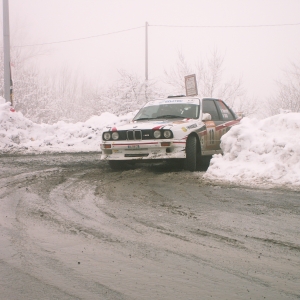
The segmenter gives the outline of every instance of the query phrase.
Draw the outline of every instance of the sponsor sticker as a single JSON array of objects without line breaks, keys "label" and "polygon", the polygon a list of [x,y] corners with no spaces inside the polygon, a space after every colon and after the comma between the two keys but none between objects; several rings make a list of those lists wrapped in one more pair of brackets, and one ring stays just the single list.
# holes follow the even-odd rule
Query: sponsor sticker
[{"label": "sponsor sticker", "polygon": [[196,128],[197,126],[197,124],[193,124],[186,127],[189,129]]}]

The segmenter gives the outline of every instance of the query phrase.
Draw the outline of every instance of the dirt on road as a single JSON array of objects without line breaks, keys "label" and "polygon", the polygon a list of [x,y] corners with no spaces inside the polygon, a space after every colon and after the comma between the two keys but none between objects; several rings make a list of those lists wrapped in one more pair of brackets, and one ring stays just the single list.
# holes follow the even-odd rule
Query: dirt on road
[{"label": "dirt on road", "polygon": [[193,172],[184,171],[171,164],[143,164],[121,171],[112,171],[106,162],[100,161],[98,153],[35,155],[1,155],[0,163],[0,299],[89,299],[162,299],[166,300],[189,299],[300,299],[300,193],[281,189],[252,189],[238,186],[214,185],[202,179],[204,172]]}]

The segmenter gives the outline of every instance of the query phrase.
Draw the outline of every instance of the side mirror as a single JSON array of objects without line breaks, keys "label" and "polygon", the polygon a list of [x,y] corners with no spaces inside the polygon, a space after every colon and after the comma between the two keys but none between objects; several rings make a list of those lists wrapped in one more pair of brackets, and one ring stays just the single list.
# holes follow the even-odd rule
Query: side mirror
[{"label": "side mirror", "polygon": [[202,117],[202,121],[210,121],[211,119],[211,115],[208,113],[203,113]]},{"label": "side mirror", "polygon": [[236,114],[238,118],[244,118],[245,116],[246,115],[242,112],[237,112]]}]

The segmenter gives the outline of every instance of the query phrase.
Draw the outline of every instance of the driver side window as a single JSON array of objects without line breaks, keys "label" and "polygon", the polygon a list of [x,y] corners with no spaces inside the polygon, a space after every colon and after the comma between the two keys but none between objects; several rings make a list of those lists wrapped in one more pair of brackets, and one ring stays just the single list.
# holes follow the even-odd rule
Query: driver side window
[{"label": "driver side window", "polygon": [[215,101],[209,100],[203,100],[203,113],[209,113],[211,116],[211,120],[214,121],[220,121],[219,112],[218,114],[217,108],[215,104]]}]

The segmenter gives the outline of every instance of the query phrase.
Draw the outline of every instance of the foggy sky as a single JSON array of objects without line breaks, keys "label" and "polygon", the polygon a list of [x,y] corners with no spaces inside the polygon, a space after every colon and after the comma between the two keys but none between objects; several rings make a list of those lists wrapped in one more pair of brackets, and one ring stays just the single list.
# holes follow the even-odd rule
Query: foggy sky
[{"label": "foggy sky", "polygon": [[[74,71],[92,81],[97,81],[101,84],[108,84],[118,77],[117,69],[123,69],[145,77],[145,22],[149,22],[149,79],[161,79],[165,70],[169,70],[176,64],[179,51],[183,53],[187,61],[192,65],[207,58],[215,48],[224,58],[225,73],[228,77],[243,78],[244,86],[249,94],[261,98],[271,96],[276,86],[274,81],[282,77],[282,70],[289,68],[291,62],[300,62],[300,25],[272,26],[261,25],[291,24],[300,23],[300,0],[294,0],[217,0],[100,0],[9,0],[11,39],[11,46],[42,44],[48,54],[33,58],[33,62],[52,75],[64,66],[71,67]],[[55,42],[79,39],[75,41],[57,43]],[[207,27],[188,27],[190,26],[209,26]],[[115,34],[108,33],[123,31]]]}]

